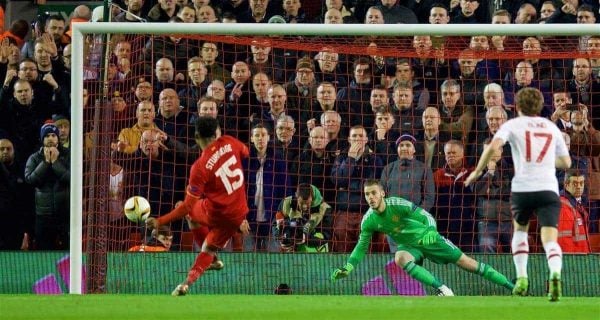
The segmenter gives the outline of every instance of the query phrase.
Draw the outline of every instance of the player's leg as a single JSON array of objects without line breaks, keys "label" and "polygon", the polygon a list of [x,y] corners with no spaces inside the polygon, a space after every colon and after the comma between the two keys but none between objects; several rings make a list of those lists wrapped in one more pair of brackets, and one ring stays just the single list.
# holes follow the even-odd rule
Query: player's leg
[{"label": "player's leg", "polygon": [[410,276],[423,284],[436,288],[438,291],[438,295],[445,296],[452,296],[454,295],[452,291],[438,279],[426,269],[416,263],[416,261],[422,260],[423,256],[420,252],[415,249],[409,249],[405,250],[404,246],[399,246],[395,256],[395,263],[405,271]]},{"label": "player's leg", "polygon": [[189,286],[192,284],[206,271],[214,259],[216,255],[217,248],[210,245],[207,245],[205,241],[202,247],[201,251],[197,256],[192,267],[189,271],[185,281],[181,284],[176,287],[172,293],[173,296],[180,296],[188,294]]},{"label": "player's leg", "polygon": [[207,239],[204,243],[202,247],[201,251],[197,256],[192,267],[189,271],[185,281],[182,284],[178,285],[172,293],[175,296],[179,296],[187,294],[190,285],[194,283],[208,268],[214,259],[216,252],[220,247],[208,244],[207,242],[211,235],[214,230],[211,230]]},{"label": "player's leg", "polygon": [[550,301],[558,301],[562,295],[561,288],[562,255],[562,251],[557,241],[558,236],[558,232],[557,228],[560,211],[560,198],[554,192],[546,191],[541,193],[540,198],[543,199],[544,206],[539,209],[538,219],[541,226],[541,239],[546,255],[548,266],[550,271],[548,291],[548,297]]},{"label": "player's leg", "polygon": [[[186,219],[189,228],[192,233],[195,243],[201,246],[204,242],[209,232],[209,228],[207,226],[203,225],[195,221],[187,214]],[[215,254],[214,258],[211,264],[207,270],[220,270],[224,267],[224,263],[220,260],[216,254]]]},{"label": "player's leg", "polygon": [[455,264],[463,269],[481,276],[487,280],[511,290],[514,288],[514,285],[510,282],[506,276],[499,272],[489,265],[478,261],[468,256],[463,253],[459,259]]},{"label": "player's leg", "polygon": [[[201,251],[196,258],[192,267],[189,271],[185,281],[182,284],[178,285],[172,293],[175,296],[179,296],[187,294],[190,285],[194,283],[208,268],[213,261],[217,250],[225,246],[229,238],[237,231],[237,227],[233,227],[234,224],[223,222],[223,225],[210,224],[211,222],[206,211],[198,209],[192,211],[190,215],[191,220],[197,224],[209,227],[209,231],[202,244]],[[198,234],[194,237],[202,235]],[[200,228],[196,228],[198,231]]]},{"label": "player's leg", "polygon": [[534,210],[528,208],[528,200],[532,197],[532,193],[512,193],[511,198],[511,210],[513,213],[513,234],[511,244],[511,249],[513,256],[513,260],[515,267],[517,278],[513,292],[514,295],[526,296],[528,293],[528,280],[527,267],[529,251],[528,236],[529,220]]}]

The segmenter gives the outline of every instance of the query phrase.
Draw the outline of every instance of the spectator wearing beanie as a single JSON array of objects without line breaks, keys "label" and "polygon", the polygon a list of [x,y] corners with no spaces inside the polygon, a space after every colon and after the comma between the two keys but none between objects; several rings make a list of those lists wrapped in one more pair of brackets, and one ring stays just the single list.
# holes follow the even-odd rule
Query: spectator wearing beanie
[{"label": "spectator wearing beanie", "polygon": [[34,231],[34,248],[40,250],[63,250],[68,248],[69,242],[69,212],[70,160],[69,152],[59,144],[59,128],[55,125],[46,123],[40,129],[39,136],[43,146],[31,155],[27,161],[25,169],[25,180],[35,188],[35,209],[36,215]]}]

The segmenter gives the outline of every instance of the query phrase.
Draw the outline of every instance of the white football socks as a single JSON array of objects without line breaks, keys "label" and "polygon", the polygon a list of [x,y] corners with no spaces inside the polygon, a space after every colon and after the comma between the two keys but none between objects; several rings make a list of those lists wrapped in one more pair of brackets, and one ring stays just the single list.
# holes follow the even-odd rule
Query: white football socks
[{"label": "white football socks", "polygon": [[528,236],[527,232],[521,231],[514,231],[511,245],[513,257],[513,261],[515,266],[516,272],[518,278],[523,277],[527,277],[527,267],[529,248],[528,240]]},{"label": "white football socks", "polygon": [[551,241],[543,245],[546,254],[548,265],[550,272],[550,274],[557,273],[560,275],[562,267],[562,250],[559,245],[556,241]]}]

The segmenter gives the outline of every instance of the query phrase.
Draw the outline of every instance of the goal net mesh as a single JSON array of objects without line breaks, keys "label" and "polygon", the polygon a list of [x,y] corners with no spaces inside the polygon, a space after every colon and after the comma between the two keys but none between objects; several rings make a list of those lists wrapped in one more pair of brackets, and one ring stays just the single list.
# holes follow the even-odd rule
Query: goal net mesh
[{"label": "goal net mesh", "polygon": [[[148,198],[154,218],[167,213],[183,200],[190,167],[199,155],[194,138],[194,120],[204,111],[198,103],[203,97],[212,96],[223,133],[238,138],[251,149],[251,156],[244,164],[251,236],[233,238],[224,250],[226,269],[219,274],[208,272],[198,292],[247,293],[269,293],[281,280],[271,270],[251,268],[257,264],[285,272],[289,265],[288,283],[317,276],[318,284],[305,280],[296,291],[302,293],[336,293],[341,288],[323,284],[334,264],[341,263],[356,244],[361,218],[368,207],[361,193],[365,179],[381,179],[388,196],[404,197],[427,209],[437,221],[439,232],[468,253],[510,253],[511,222],[509,202],[512,168],[509,148],[489,168],[495,175],[487,174],[471,189],[462,185],[487,142],[502,121],[515,117],[514,96],[521,87],[539,88],[545,97],[543,115],[554,120],[570,137],[574,166],[588,177],[583,201],[590,214],[585,222],[592,232],[598,232],[599,166],[600,143],[593,128],[600,128],[600,37],[546,37],[426,36],[404,37],[360,36],[272,36],[88,34],[85,39],[84,84],[84,237],[88,292],[165,292],[184,278],[198,248],[185,220],[171,224],[172,244],[168,253],[152,253],[165,246],[141,226],[126,220],[122,211],[125,200],[134,195]],[[297,184],[310,183],[319,189],[321,199],[332,207],[306,239],[302,232],[303,217],[288,221],[278,237],[272,231],[284,198],[295,194]],[[359,268],[398,274],[403,272],[377,254]],[[475,295],[502,290],[483,286],[472,278],[456,279],[467,291]],[[374,235],[369,253],[389,253],[391,244],[384,236]],[[531,224],[531,252],[542,252],[536,221]],[[510,256],[499,256],[500,269],[512,275]],[[260,156],[257,145],[266,144],[266,155]],[[231,281],[228,291],[219,288],[224,281]],[[332,252],[346,253],[322,258]],[[406,140],[415,148],[404,148]],[[577,286],[587,286],[581,278]]]}]

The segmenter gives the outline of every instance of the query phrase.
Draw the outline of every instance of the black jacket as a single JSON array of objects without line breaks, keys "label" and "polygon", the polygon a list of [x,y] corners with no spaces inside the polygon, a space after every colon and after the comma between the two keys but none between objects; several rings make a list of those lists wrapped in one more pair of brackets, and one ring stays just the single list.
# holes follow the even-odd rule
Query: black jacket
[{"label": "black jacket", "polygon": [[35,197],[36,215],[40,215],[69,216],[70,176],[70,156],[69,151],[61,146],[58,146],[59,154],[57,161],[52,164],[46,162],[42,148],[30,156],[26,164],[25,171],[25,181],[35,187]]}]

